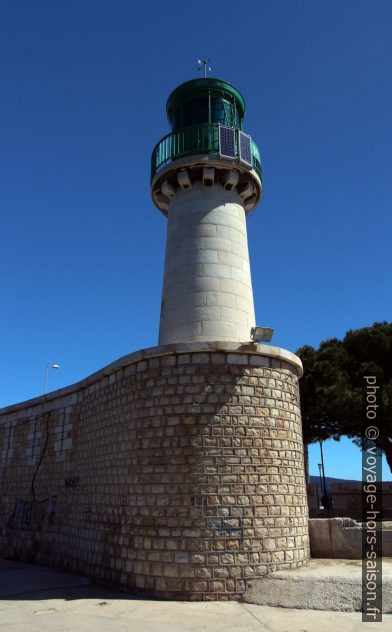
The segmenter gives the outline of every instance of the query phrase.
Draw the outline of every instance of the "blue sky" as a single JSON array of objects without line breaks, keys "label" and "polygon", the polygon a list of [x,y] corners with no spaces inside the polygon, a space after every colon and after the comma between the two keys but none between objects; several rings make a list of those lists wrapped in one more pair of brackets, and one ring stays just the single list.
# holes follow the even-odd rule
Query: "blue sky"
[{"label": "blue sky", "polygon": [[[323,340],[391,317],[390,178],[392,135],[391,98],[392,4],[387,0],[304,1],[288,0],[212,3],[163,2],[136,3],[126,0],[69,0],[65,2],[17,0],[3,0],[0,27],[0,206],[2,225],[0,260],[1,303],[0,318],[0,406],[42,394],[45,365],[57,361],[62,369],[50,373],[51,390],[75,382],[124,354],[157,343],[165,239],[166,219],[153,207],[149,194],[149,165],[152,146],[169,131],[164,108],[168,93],[179,83],[199,76],[195,62],[199,56],[211,56],[212,75],[228,80],[241,90],[247,102],[246,128],[260,145],[264,180],[264,199],[248,220],[248,228],[257,322],[275,327],[274,344],[294,351],[305,343],[317,346]],[[325,449],[327,475],[359,478],[360,452],[348,441]],[[311,472],[318,474],[316,447],[311,453]]]}]

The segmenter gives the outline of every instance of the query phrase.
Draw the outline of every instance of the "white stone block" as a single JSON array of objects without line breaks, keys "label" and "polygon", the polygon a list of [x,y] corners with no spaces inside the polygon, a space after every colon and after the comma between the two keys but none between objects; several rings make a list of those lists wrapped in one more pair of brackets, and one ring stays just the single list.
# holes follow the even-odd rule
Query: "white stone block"
[{"label": "white stone block", "polygon": [[174,326],[179,325],[190,320],[199,320],[196,318],[192,318],[193,310],[187,306],[183,309],[179,310],[174,310],[171,315],[171,321],[173,325]]},{"label": "white stone block", "polygon": [[229,203],[224,205],[225,212],[229,215],[230,215],[237,218],[242,220],[240,221],[245,221],[245,214],[243,206],[239,204]]},{"label": "white stone block", "polygon": [[206,305],[216,305],[228,307],[236,307],[236,299],[235,295],[224,292],[207,292],[203,295],[206,300]]},{"label": "white stone block", "polygon": [[246,312],[249,314],[253,314],[254,310],[253,301],[249,298],[245,296],[240,296],[236,295],[235,297],[236,305],[237,308]]},{"label": "white stone block", "polygon": [[204,249],[196,249],[188,253],[187,258],[189,263],[218,263],[218,251],[214,250]]},{"label": "white stone block", "polygon": [[230,279],[224,279],[220,278],[219,281],[219,289],[225,292],[231,293],[239,297],[244,297],[250,300],[251,298],[251,288],[236,280]]},{"label": "white stone block", "polygon": [[235,242],[231,242],[231,248],[230,250],[239,256],[246,260],[249,260],[249,256],[248,247],[247,243],[243,244],[244,243]]},{"label": "white stone block", "polygon": [[250,273],[243,270],[235,267],[231,267],[231,278],[244,284],[245,285],[251,286],[251,282]]},{"label": "white stone block", "polygon": [[[230,252],[233,250],[232,243],[230,239],[224,239],[221,237],[215,236],[217,237],[204,237],[198,239],[198,247],[207,249],[226,250]],[[194,240],[190,241],[188,240],[186,247],[188,248],[193,246]],[[218,229],[218,226],[215,227]]]},{"label": "white stone block", "polygon": [[[247,325],[242,324],[238,324],[236,323],[235,325],[236,337],[237,340],[241,340],[243,342],[249,342],[251,339],[251,326]],[[254,326],[254,318],[253,320],[253,324],[252,326]]]},{"label": "white stone block", "polygon": [[192,294],[190,294],[190,306],[192,307],[196,307],[208,304],[210,305],[214,305],[217,303],[208,303],[208,295],[211,294],[215,294],[213,295],[217,294],[213,292],[208,292],[202,291],[204,292],[196,292]]},{"label": "white stone block", "polygon": [[231,321],[237,324],[241,324],[247,326],[248,324],[247,317],[247,313],[241,310],[228,307],[220,307],[220,315],[222,321]]},{"label": "white stone block", "polygon": [[233,252],[219,251],[218,254],[219,263],[221,263],[229,266],[238,268],[239,269],[243,269],[244,259],[240,256]]},{"label": "white stone block", "polygon": [[219,224],[217,227],[217,235],[218,239],[219,237],[236,242],[240,240],[239,239],[241,234],[238,230],[227,225],[223,225]]},{"label": "white stone block", "polygon": [[232,278],[232,272],[230,266],[222,264],[204,264],[202,271],[203,276],[218,278],[218,279],[225,278],[229,279]]},{"label": "white stone block", "polygon": [[201,224],[196,227],[195,236],[200,237],[215,237],[216,235],[216,225],[211,223],[204,223],[202,224]]},{"label": "white stone block", "polygon": [[200,322],[187,322],[180,325],[174,325],[174,327],[170,321],[168,324],[161,325],[160,332],[160,339],[170,339],[175,336],[177,342],[201,341],[204,339],[201,335],[202,331],[202,327]]},{"label": "white stone block", "polygon": [[201,323],[202,327],[202,333],[211,337],[209,338],[215,340],[214,336],[219,336],[220,339],[232,341],[235,336],[235,323],[225,322],[218,320],[216,321],[206,321]]},{"label": "white stone block", "polygon": [[189,310],[188,319],[190,322],[197,321],[203,322],[206,321],[220,321],[220,312],[221,308],[218,306],[198,306],[193,310]]},{"label": "white stone block", "polygon": [[[194,292],[205,291],[220,291],[220,282],[219,278],[209,277],[197,277],[192,280],[192,288]],[[189,284],[188,287],[189,289]]]}]

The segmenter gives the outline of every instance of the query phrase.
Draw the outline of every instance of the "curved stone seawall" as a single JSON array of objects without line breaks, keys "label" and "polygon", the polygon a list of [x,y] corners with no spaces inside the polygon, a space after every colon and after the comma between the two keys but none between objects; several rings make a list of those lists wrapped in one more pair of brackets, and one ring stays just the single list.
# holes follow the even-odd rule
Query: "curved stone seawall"
[{"label": "curved stone seawall", "polygon": [[153,348],[129,355],[74,386],[0,411],[1,519],[0,555],[76,571],[113,586],[167,598],[190,599],[241,599],[248,581],[274,570],[297,568],[309,558],[308,521],[298,389],[299,359],[285,350],[263,345],[240,346],[236,343],[196,343]]}]

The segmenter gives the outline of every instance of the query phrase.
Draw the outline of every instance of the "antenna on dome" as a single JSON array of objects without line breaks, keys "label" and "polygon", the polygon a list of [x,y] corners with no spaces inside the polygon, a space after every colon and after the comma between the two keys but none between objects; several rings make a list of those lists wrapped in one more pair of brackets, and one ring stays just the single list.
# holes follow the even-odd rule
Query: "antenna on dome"
[{"label": "antenna on dome", "polygon": [[207,71],[210,72],[211,72],[210,62],[211,60],[210,59],[206,59],[204,60],[198,59],[198,62],[197,62],[199,66],[198,68],[199,72],[202,68],[203,65],[204,67],[204,78],[208,77],[207,76]]}]

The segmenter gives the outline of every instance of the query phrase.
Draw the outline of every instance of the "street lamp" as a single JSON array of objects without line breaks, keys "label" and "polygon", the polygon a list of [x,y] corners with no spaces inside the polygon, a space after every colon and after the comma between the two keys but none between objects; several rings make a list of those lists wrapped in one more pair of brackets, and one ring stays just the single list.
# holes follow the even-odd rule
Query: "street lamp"
[{"label": "street lamp", "polygon": [[318,464],[319,472],[319,482],[320,480],[319,486],[319,490],[320,490],[318,495],[319,497],[319,508],[321,508],[321,504],[322,504],[321,500],[324,496],[323,488],[322,473],[322,464],[320,463]]},{"label": "street lamp", "polygon": [[333,507],[332,496],[328,493],[326,485],[323,454],[322,441],[319,441],[320,447],[321,460],[320,475],[322,474],[323,486],[323,491],[322,502],[324,509],[328,509],[330,513],[330,517],[332,517],[331,511]]},{"label": "street lamp", "polygon": [[60,367],[60,365],[55,363],[53,364],[48,363],[46,367],[45,378],[44,394],[48,393],[47,392],[48,378],[48,372],[49,368],[55,369],[59,369]]}]

